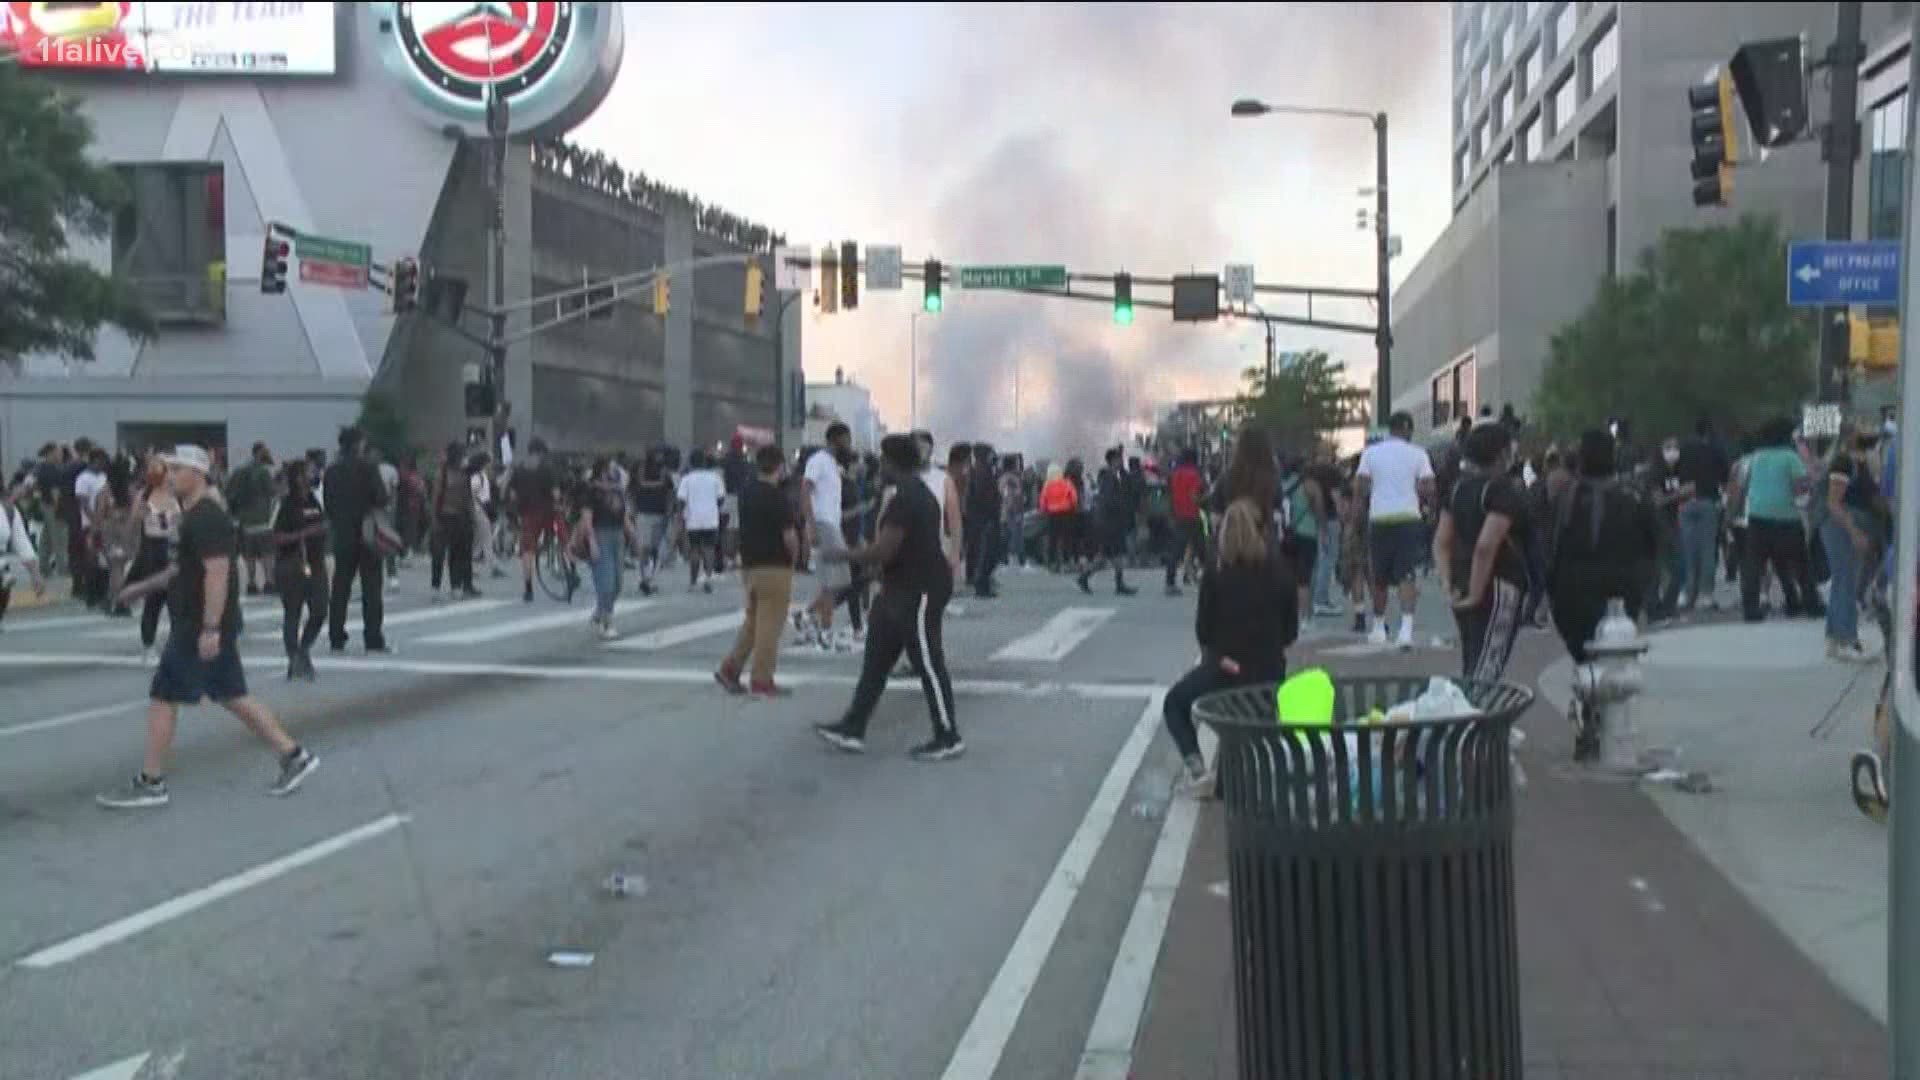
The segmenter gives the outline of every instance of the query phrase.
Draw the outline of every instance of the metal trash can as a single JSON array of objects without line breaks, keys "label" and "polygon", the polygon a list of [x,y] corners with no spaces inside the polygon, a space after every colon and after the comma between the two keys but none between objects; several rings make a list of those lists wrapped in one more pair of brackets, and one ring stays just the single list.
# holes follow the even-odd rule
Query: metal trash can
[{"label": "metal trash can", "polygon": [[1362,724],[1369,713],[1415,698],[1426,688],[1426,678],[1336,678],[1333,728],[1282,728],[1275,720],[1275,685],[1245,687],[1205,696],[1194,712],[1220,735],[1218,776],[1227,816],[1239,1060],[1241,1080],[1497,1080],[1522,1076],[1512,855],[1513,816],[1509,729],[1534,698],[1530,690],[1508,684],[1457,682],[1482,715],[1398,723]]}]

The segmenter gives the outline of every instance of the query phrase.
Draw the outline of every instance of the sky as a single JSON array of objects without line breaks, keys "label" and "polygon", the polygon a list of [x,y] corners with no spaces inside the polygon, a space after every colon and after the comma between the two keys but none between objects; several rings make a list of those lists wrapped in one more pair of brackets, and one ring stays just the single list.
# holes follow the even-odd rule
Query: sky
[{"label": "sky", "polygon": [[[571,138],[803,243],[900,244],[909,264],[1062,264],[1075,271],[1162,276],[1252,262],[1262,283],[1371,288],[1373,234],[1355,229],[1360,188],[1373,185],[1373,131],[1363,120],[1228,117],[1235,98],[1389,113],[1390,224],[1405,246],[1393,269],[1397,281],[1443,229],[1448,217],[1449,4],[629,5],[624,65],[605,103]],[[911,280],[899,294],[863,290],[858,311],[802,315],[807,379],[831,382],[836,369],[871,389],[884,421],[896,431],[909,426],[912,343],[919,355],[918,421],[947,441],[981,439],[1034,454],[1090,452],[1150,423],[1175,400],[1227,396],[1263,357],[1264,333],[1256,321],[1180,324],[1144,307],[1132,327],[1114,326],[1108,304],[953,290],[941,314],[919,317],[920,287]],[[1366,386],[1374,368],[1371,337],[1281,327],[1279,349],[1325,348]],[[1371,324],[1370,302],[1316,302],[1315,316]],[[1304,303],[1269,298],[1269,313],[1305,315]]]}]

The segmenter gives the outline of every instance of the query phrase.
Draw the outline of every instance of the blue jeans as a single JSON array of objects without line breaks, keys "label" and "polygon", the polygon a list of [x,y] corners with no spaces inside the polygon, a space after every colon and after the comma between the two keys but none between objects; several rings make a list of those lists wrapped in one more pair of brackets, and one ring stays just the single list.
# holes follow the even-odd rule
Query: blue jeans
[{"label": "blue jeans", "polygon": [[1720,507],[1717,501],[1696,499],[1682,505],[1679,514],[1679,546],[1684,568],[1683,581],[1693,603],[1697,603],[1702,595],[1711,596],[1715,579],[1717,548],[1720,521]]},{"label": "blue jeans", "polygon": [[1821,535],[1826,551],[1830,575],[1825,634],[1830,642],[1849,644],[1858,642],[1858,603],[1862,569],[1860,552],[1855,548],[1847,527],[1830,515],[1821,525]]},{"label": "blue jeans", "polygon": [[1330,516],[1322,523],[1320,539],[1319,554],[1314,566],[1311,581],[1311,600],[1314,608],[1332,608],[1332,592],[1341,545],[1341,522]]},{"label": "blue jeans", "polygon": [[618,526],[596,526],[594,530],[598,551],[592,561],[591,572],[596,595],[595,616],[603,621],[611,618],[621,585],[624,530]]}]

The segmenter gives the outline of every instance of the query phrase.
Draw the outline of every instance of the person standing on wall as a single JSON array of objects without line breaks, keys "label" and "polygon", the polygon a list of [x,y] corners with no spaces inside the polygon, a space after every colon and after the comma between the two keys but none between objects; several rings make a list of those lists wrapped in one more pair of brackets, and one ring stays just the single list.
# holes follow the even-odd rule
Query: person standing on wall
[{"label": "person standing on wall", "polygon": [[366,527],[371,515],[386,503],[386,489],[378,471],[366,453],[363,433],[356,427],[348,427],[340,434],[338,459],[326,471],[323,486],[323,500],[330,528],[334,566],[329,617],[329,637],[331,652],[341,653],[347,645],[346,615],[355,577],[360,580],[363,612],[363,640],[367,653],[389,652],[383,633],[383,560],[379,551],[368,541]]}]

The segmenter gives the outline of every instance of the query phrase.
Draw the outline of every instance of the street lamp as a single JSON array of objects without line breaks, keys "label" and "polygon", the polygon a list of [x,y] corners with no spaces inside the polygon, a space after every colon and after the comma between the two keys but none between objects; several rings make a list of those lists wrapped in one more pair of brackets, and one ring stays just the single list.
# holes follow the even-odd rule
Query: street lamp
[{"label": "street lamp", "polygon": [[1367,121],[1374,129],[1376,165],[1374,229],[1376,236],[1376,338],[1378,385],[1376,416],[1386,417],[1392,412],[1390,292],[1389,272],[1388,157],[1387,151],[1388,119],[1385,111],[1372,113],[1347,109],[1308,107],[1274,104],[1251,98],[1242,98],[1232,103],[1231,116],[1238,118],[1253,118],[1274,115],[1315,116]]}]

